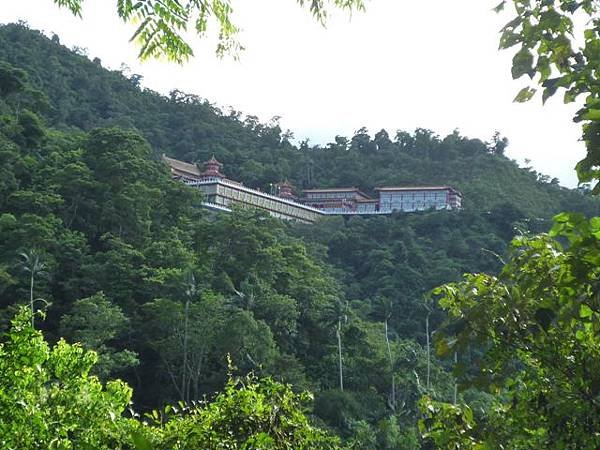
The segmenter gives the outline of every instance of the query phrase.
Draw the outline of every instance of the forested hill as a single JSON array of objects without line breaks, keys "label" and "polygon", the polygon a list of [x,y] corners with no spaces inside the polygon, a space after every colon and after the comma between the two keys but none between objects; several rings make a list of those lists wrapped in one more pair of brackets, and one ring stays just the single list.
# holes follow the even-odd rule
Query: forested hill
[{"label": "forested hill", "polygon": [[105,70],[98,59],[91,61],[80,51],[72,51],[61,45],[58,37],[49,38],[24,26],[12,24],[0,27],[0,59],[27,71],[32,84],[48,95],[50,107],[45,113],[49,126],[66,129],[75,127],[84,130],[107,126],[116,126],[138,129],[150,143],[156,154],[163,152],[188,161],[203,161],[214,153],[225,165],[226,175],[252,186],[266,188],[270,183],[289,178],[298,188],[344,186],[358,186],[369,193],[376,186],[418,184],[449,184],[465,193],[465,209],[488,211],[499,205],[508,203],[526,216],[547,218],[562,210],[578,210],[590,215],[599,212],[598,202],[593,202],[576,192],[560,187],[557,182],[530,169],[522,169],[503,155],[505,144],[501,139],[488,143],[454,134],[442,138],[423,128],[412,132],[399,131],[390,136],[384,129],[371,137],[363,128],[350,137],[336,136],[329,145],[321,147],[302,145],[298,148],[289,142],[290,135],[282,131],[276,122],[262,124],[254,116],[244,116],[236,111],[224,112],[206,100],[175,90],[167,97],[147,89],[140,89],[140,75]]},{"label": "forested hill", "polygon": [[[441,138],[426,130],[369,136],[363,129],[323,147],[293,146],[276,123],[266,125],[237,113],[227,114],[203,100],[176,91],[167,97],[139,88],[139,78],[112,71],[22,25],[0,26],[0,343],[6,322],[20,303],[46,309],[45,318],[35,316],[35,324],[51,341],[63,337],[98,352],[100,358],[93,372],[103,380],[119,376],[135,388],[134,405],[143,410],[181,399],[198,400],[222,390],[232,357],[236,372],[271,376],[315,393],[311,419],[338,435],[355,450],[431,449],[419,439],[417,401],[425,394],[442,401],[452,400],[455,384],[447,364],[428,352],[427,330],[434,331],[444,316],[426,294],[439,284],[459,279],[463,272],[498,272],[508,244],[517,232],[548,231],[550,217],[564,208],[598,215],[598,202],[578,191],[566,189],[529,169],[520,169],[502,154],[506,143],[499,137],[492,144],[454,134]],[[287,177],[299,187],[356,185],[370,192],[374,186],[401,184],[449,184],[465,192],[464,210],[346,218],[334,217],[309,225],[282,222],[254,209],[213,215],[198,207],[199,192],[172,180],[166,167],[155,157],[162,152],[190,161],[202,161],[213,153],[224,162],[227,175],[259,188]],[[481,415],[489,405],[488,395],[472,389],[456,394]],[[467,366],[476,349],[460,357]]]}]

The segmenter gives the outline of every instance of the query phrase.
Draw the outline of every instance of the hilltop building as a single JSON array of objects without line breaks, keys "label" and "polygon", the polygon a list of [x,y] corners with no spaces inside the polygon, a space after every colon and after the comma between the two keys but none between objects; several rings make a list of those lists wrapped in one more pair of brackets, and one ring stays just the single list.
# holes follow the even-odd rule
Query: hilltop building
[{"label": "hilltop building", "polygon": [[195,165],[183,162],[163,155],[163,161],[170,167],[172,177],[201,190],[205,199],[203,205],[208,208],[224,211],[230,211],[230,206],[234,204],[245,205],[265,210],[275,217],[307,223],[313,223],[320,217],[326,215],[367,215],[390,214],[395,211],[412,212],[432,209],[439,210],[453,210],[462,208],[462,194],[454,188],[446,186],[381,187],[374,190],[378,193],[378,198],[371,198],[356,187],[348,188],[308,189],[303,191],[303,196],[299,198],[294,195],[292,186],[288,181],[278,184],[278,195],[267,194],[258,190],[249,188],[240,183],[227,179],[221,172],[222,164],[213,157],[204,163],[204,172]]},{"label": "hilltop building", "polygon": [[305,204],[312,206],[323,211],[327,214],[377,214],[379,211],[378,200],[369,197],[357,188],[310,189],[303,191],[304,195],[301,200]]},{"label": "hilltop building", "polygon": [[444,210],[460,209],[462,206],[462,194],[458,191],[448,186],[433,186],[429,187],[384,187],[374,189],[378,192],[379,198],[379,208],[383,210],[411,212],[431,209],[440,210]]},{"label": "hilltop building", "polygon": [[311,189],[304,191],[304,196],[299,200],[303,203],[321,210],[327,214],[345,215],[358,214],[389,214],[395,211],[411,212],[431,209],[440,210],[447,210],[460,209],[462,205],[462,193],[448,186],[423,186],[421,187],[388,187],[374,188],[378,194],[378,198],[371,198],[355,187],[351,188]]},{"label": "hilltop building", "polygon": [[318,217],[323,215],[322,211],[307,205],[294,201],[294,196],[289,183],[285,183],[280,186],[280,196],[271,195],[258,190],[249,188],[240,183],[227,179],[220,171],[223,165],[213,157],[204,163],[205,170],[201,172],[195,165],[185,163],[163,155],[163,161],[170,167],[173,178],[181,181],[188,185],[200,189],[204,195],[205,200],[202,205],[213,210],[231,211],[230,207],[234,204],[247,205],[267,211],[274,217],[306,223],[314,223]]}]

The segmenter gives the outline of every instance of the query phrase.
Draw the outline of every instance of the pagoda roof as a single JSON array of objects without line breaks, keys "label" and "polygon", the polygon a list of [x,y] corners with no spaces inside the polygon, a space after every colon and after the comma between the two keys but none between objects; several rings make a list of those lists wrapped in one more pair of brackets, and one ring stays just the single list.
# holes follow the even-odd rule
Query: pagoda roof
[{"label": "pagoda roof", "polygon": [[223,164],[216,159],[214,155],[213,154],[209,160],[204,162],[203,164],[214,164],[219,166],[223,166]]},{"label": "pagoda roof", "polygon": [[177,172],[183,172],[187,174],[191,175],[195,177],[200,177],[200,171],[198,167],[194,164],[187,163],[167,156],[164,153],[162,156],[163,161],[173,170]]}]

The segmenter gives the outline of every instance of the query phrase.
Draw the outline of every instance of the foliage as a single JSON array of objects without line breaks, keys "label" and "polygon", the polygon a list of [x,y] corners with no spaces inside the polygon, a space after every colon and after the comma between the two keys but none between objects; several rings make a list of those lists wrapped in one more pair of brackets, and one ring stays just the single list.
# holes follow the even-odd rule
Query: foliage
[{"label": "foliage", "polygon": [[[252,376],[242,378],[230,378],[221,392],[211,402],[185,408],[185,412],[169,417],[165,425],[158,424],[159,428],[152,438],[154,449],[180,449],[213,448],[244,449],[331,449],[340,448],[339,440],[311,424],[306,416],[307,410],[305,405],[312,399],[308,393],[295,394],[290,386],[278,383],[269,378],[258,380]],[[165,411],[171,412],[174,408],[169,408]]]},{"label": "foliage", "polygon": [[[543,102],[554,95],[560,89],[564,90],[564,103],[575,102],[579,96],[584,96],[584,105],[577,113],[574,120],[582,123],[583,139],[586,144],[587,156],[576,165],[580,182],[592,182],[600,179],[600,173],[597,168],[600,158],[600,86],[597,80],[596,72],[600,59],[600,20],[598,19],[599,7],[596,2],[589,0],[574,2],[569,0],[533,1],[513,0],[516,16],[504,26],[500,40],[500,48],[504,49],[516,46],[520,47],[514,56],[512,66],[513,79],[527,75],[541,87]],[[515,101],[526,101],[532,98],[536,91],[534,87],[524,87],[517,96]],[[504,0],[495,8],[499,11],[503,9],[506,1]],[[600,185],[595,184],[594,193],[600,192]]]},{"label": "foliage", "polygon": [[[139,1],[127,0],[117,0],[117,15],[125,22],[136,24],[137,28],[130,40],[140,45],[139,58],[163,57],[181,63],[193,55],[193,50],[183,35],[191,27],[199,37],[205,37],[210,25],[217,27],[218,44],[216,49],[217,55],[235,54],[242,49],[236,38],[239,28],[234,24],[232,2],[228,0],[202,0],[170,1],[143,0]],[[314,1],[296,0],[302,7],[308,2],[311,14],[323,25],[327,16],[327,5],[350,11],[364,9],[363,0],[318,0]],[[53,0],[58,6],[68,8],[75,16],[82,16],[82,0]]]},{"label": "foliage", "polygon": [[[490,144],[455,133],[442,138],[426,130],[371,135],[362,128],[351,138],[338,137],[325,147],[292,144],[276,123],[260,124],[256,118],[226,113],[196,97],[175,91],[167,98],[140,88],[135,78],[108,71],[21,25],[0,27],[0,55],[19,67],[3,65],[0,74],[0,285],[1,319],[12,316],[17,304],[31,298],[31,278],[21,268],[19,254],[34,249],[41,255],[45,274],[35,278],[34,294],[50,302],[46,320],[35,322],[52,342],[64,335],[97,352],[101,363],[91,370],[105,378],[115,372],[136,387],[133,400],[144,411],[183,399],[191,404],[213,396],[228,384],[226,354],[233,356],[242,378],[249,372],[315,392],[315,419],[356,448],[419,448],[417,425],[419,397],[427,394],[433,403],[454,398],[454,379],[447,364],[427,352],[426,320],[434,331],[446,316],[442,310],[424,301],[424,294],[439,283],[459,280],[461,272],[500,272],[513,234],[546,230],[549,217],[564,208],[597,215],[598,203],[583,192],[568,190],[502,156],[506,142],[497,134]],[[155,158],[163,151],[187,161],[200,161],[214,153],[227,164],[226,173],[250,186],[265,188],[274,181],[289,178],[299,187],[356,185],[369,192],[377,185],[415,183],[453,185],[465,192],[465,211],[427,212],[366,218],[330,218],[312,226],[284,223],[258,211],[239,209],[228,215],[210,214],[199,208],[200,194],[171,180],[167,169]],[[499,421],[505,402],[473,389],[456,397],[470,404],[477,430]],[[459,376],[466,381],[476,377],[475,362],[487,348],[475,345],[459,353]],[[160,426],[139,432],[151,440],[168,428]],[[338,390],[340,361],[343,372],[343,392]]]},{"label": "foliage", "polygon": [[[441,287],[434,292],[441,295],[440,305],[449,312],[449,321],[444,332],[438,334],[437,347],[440,352],[467,354],[469,346],[477,346],[486,350],[483,354],[470,356],[469,367],[477,367],[476,371],[466,371],[460,375],[464,383],[485,386],[498,396],[496,405],[477,431],[480,440],[490,447],[499,444],[509,448],[597,448],[600,443],[595,432],[600,415],[596,400],[598,395],[599,325],[597,282],[600,257],[600,223],[596,217],[588,220],[579,215],[563,213],[557,216],[551,234],[516,238],[511,245],[511,256],[498,277],[481,274],[467,275],[462,282]],[[431,411],[434,421],[445,421],[436,411]],[[566,249],[558,240],[568,243]]]},{"label": "foliage", "polygon": [[[12,326],[0,348],[0,443],[3,449],[132,449],[190,449],[194,448],[329,449],[340,448],[338,439],[311,424],[307,415],[306,405],[311,398],[308,393],[296,394],[287,386],[268,378],[259,380],[252,376],[236,379],[230,378],[223,391],[210,402],[181,408],[167,407],[158,421],[148,424],[123,417],[131,397],[131,389],[120,380],[110,381],[104,386],[90,372],[97,359],[94,352],[86,351],[79,345],[69,345],[63,339],[51,348],[30,322],[31,311],[23,307],[12,322]],[[146,415],[150,418],[159,418],[158,412]]]},{"label": "foliage", "polygon": [[136,353],[128,350],[119,351],[107,345],[125,332],[128,326],[129,320],[118,306],[111,303],[101,291],[93,296],[75,301],[72,306],[70,312],[62,317],[60,321],[60,334],[70,341],[81,343],[84,348],[96,350],[98,358],[93,371],[105,380],[110,375],[116,372],[122,371],[139,364]]},{"label": "foliage", "polygon": [[103,386],[95,377],[88,375],[96,360],[96,354],[84,350],[80,345],[70,345],[62,340],[52,347],[45,342],[40,332],[31,327],[31,312],[23,307],[12,322],[12,327],[0,346],[0,446],[5,449],[64,449],[83,448],[106,449],[122,448],[127,438],[127,426],[121,417],[131,398],[131,389],[122,381],[112,381]]}]

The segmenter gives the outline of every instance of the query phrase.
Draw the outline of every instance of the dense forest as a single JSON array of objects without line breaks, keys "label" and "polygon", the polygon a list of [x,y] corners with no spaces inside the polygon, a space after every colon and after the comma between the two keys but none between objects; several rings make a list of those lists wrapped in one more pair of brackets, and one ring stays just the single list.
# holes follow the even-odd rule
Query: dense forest
[{"label": "dense forest", "polygon": [[[428,448],[417,430],[419,399],[426,394],[433,401],[452,401],[454,396],[485,411],[493,402],[483,390],[457,388],[450,361],[438,359],[428,342],[447,316],[427,293],[440,284],[459,280],[464,272],[500,273],[513,236],[549,231],[554,214],[567,210],[594,216],[600,212],[600,202],[581,190],[570,190],[529,168],[520,168],[503,154],[508,141],[496,135],[490,143],[453,133],[443,138],[428,130],[369,133],[364,129],[323,146],[295,145],[274,119],[269,125],[235,111],[224,112],[206,100],[174,90],[167,97],[140,87],[140,76],[105,70],[100,61],[61,46],[57,36],[48,38],[22,24],[0,26],[0,304],[3,331],[23,303],[45,311],[45,317],[31,318],[51,344],[62,338],[98,352],[93,372],[102,382],[118,377],[132,386],[134,407],[143,412],[182,400],[190,402],[232,391],[231,371],[292,384],[294,392],[311,391],[315,397],[310,413],[311,422],[339,436],[346,446],[359,449]],[[258,189],[287,178],[299,187],[357,186],[370,193],[375,186],[405,184],[448,184],[464,192],[463,211],[399,213],[384,217],[327,218],[314,225],[284,223],[257,211],[240,209],[226,216],[199,209],[200,193],[175,182],[157,156],[163,153],[195,163],[216,154],[228,176]]]}]

